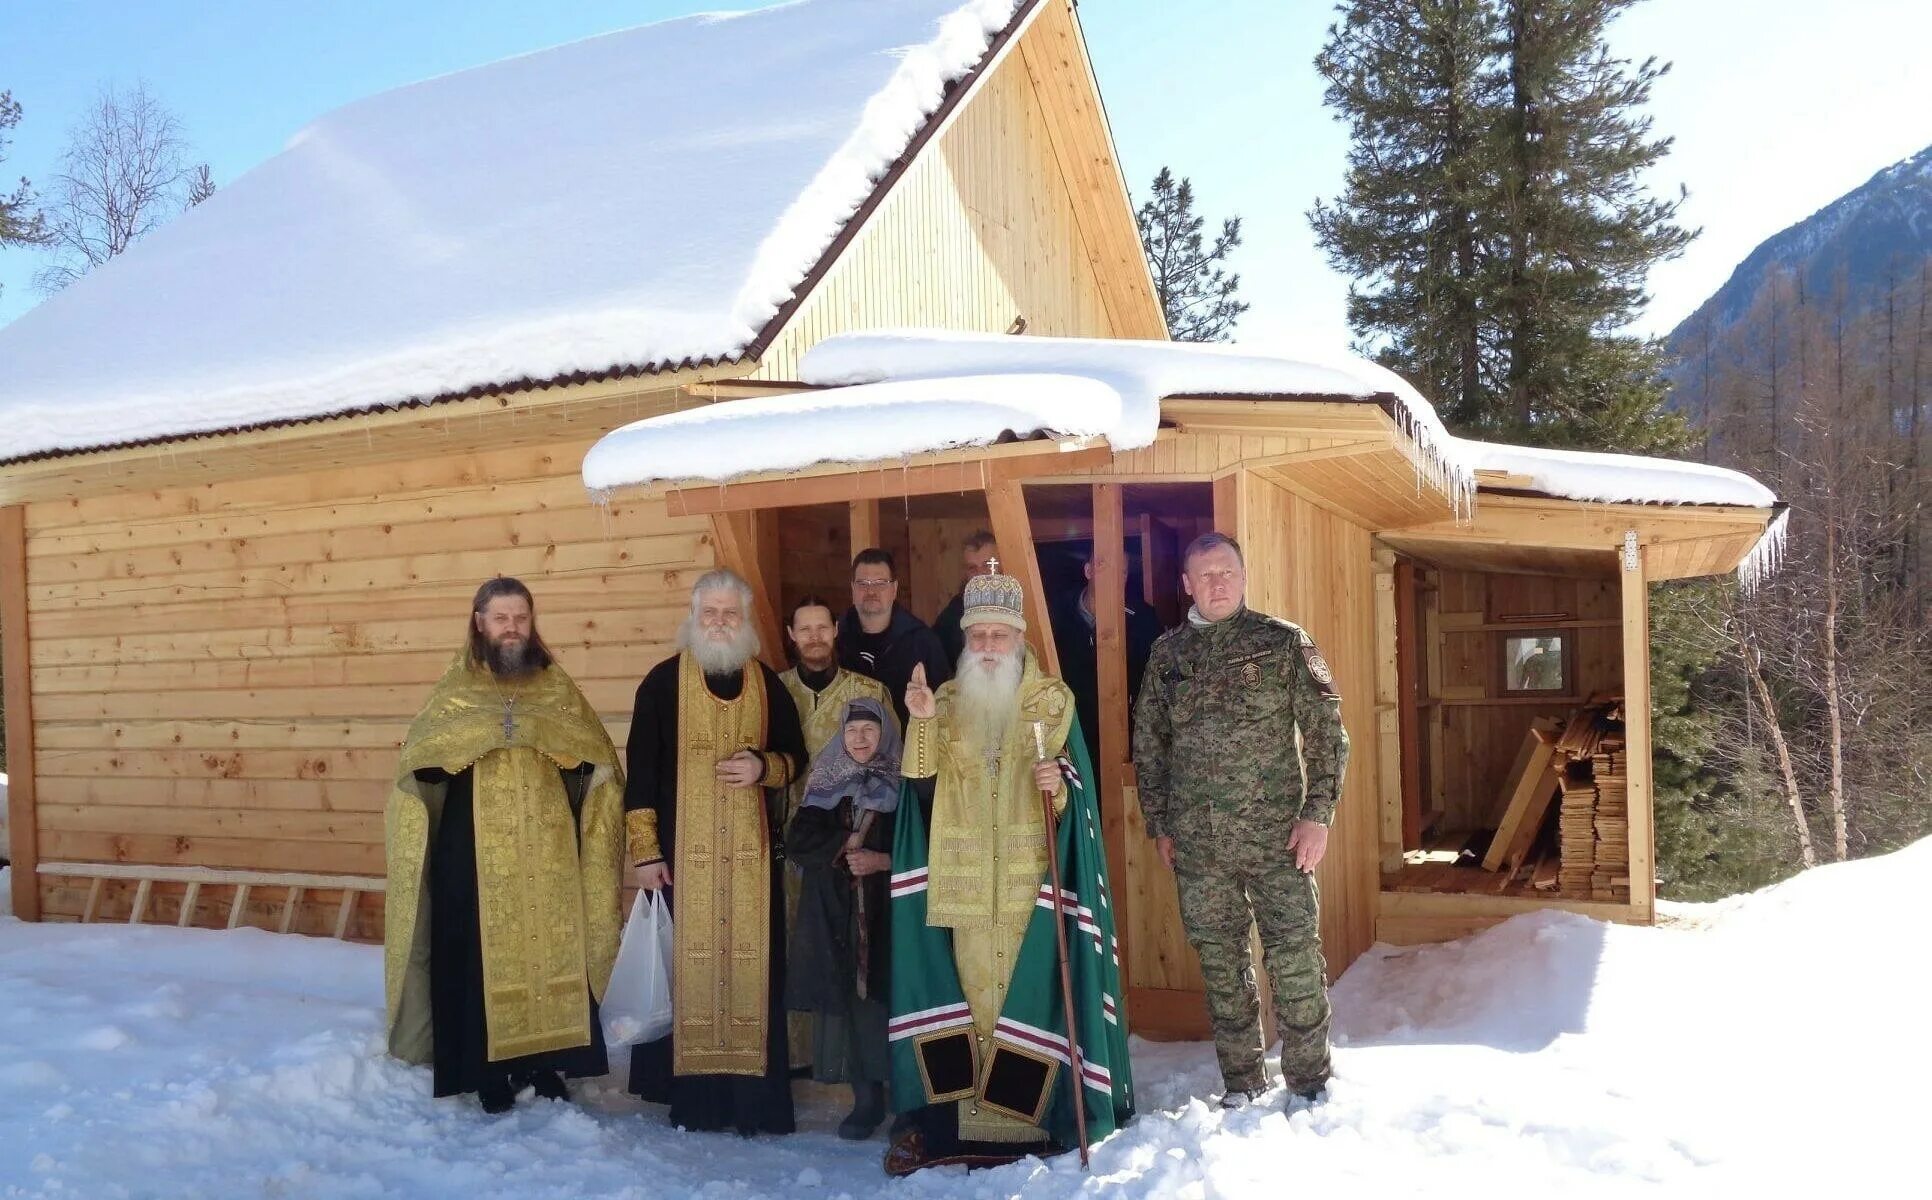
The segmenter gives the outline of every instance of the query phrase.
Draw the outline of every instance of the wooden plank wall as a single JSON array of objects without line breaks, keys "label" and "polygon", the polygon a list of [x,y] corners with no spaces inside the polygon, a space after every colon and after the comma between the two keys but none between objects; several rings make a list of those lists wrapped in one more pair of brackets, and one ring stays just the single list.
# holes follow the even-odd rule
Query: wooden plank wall
[{"label": "wooden plank wall", "polygon": [[800,357],[816,342],[844,330],[911,325],[1004,333],[1022,316],[1029,334],[1066,336],[1161,336],[1157,313],[1131,328],[1115,328],[1094,269],[1083,249],[1083,232],[1055,155],[1047,112],[1036,87],[1015,54],[999,67],[941,135],[912,165],[763,357],[756,378],[798,379]]},{"label": "wooden plank wall", "polygon": [[[541,633],[605,718],[621,748],[637,681],[668,650],[693,578],[713,562],[707,518],[669,518],[656,500],[599,507],[587,501],[577,472],[586,442],[32,506],[25,515],[42,859],[189,864],[382,875],[382,811],[407,723],[460,644],[473,589],[495,573],[518,575],[534,589]],[[77,916],[85,888],[50,885],[41,894],[48,917]],[[316,893],[302,909],[298,930],[330,932],[335,897]],[[360,906],[355,934],[379,937],[382,906],[372,897]],[[179,900],[162,890],[152,919],[172,920]],[[276,920],[280,897],[264,894],[254,924]],[[204,889],[205,924],[228,899]],[[104,915],[125,914],[126,896],[110,894]]]},{"label": "wooden plank wall", "polygon": [[[1440,663],[1440,683],[1436,695],[1444,751],[1433,759],[1444,807],[1437,828],[1448,833],[1494,828],[1500,792],[1532,719],[1540,715],[1562,717],[1591,693],[1620,691],[1623,677],[1620,595],[1617,580],[1502,574],[1440,568],[1432,572],[1436,583],[1438,634],[1432,651]],[[1514,622],[1514,630],[1561,628],[1571,636],[1576,656],[1574,691],[1551,697],[1500,697],[1497,676],[1503,640],[1512,631],[1510,617],[1564,613],[1563,620]]]},{"label": "wooden plank wall", "polygon": [[1343,698],[1343,721],[1351,739],[1351,757],[1325,860],[1317,872],[1322,898],[1322,941],[1332,979],[1374,942],[1379,870],[1375,697],[1376,693],[1375,592],[1370,534],[1257,474],[1240,473],[1239,534],[1248,566],[1248,604],[1256,610],[1292,621],[1310,632],[1330,665]]}]

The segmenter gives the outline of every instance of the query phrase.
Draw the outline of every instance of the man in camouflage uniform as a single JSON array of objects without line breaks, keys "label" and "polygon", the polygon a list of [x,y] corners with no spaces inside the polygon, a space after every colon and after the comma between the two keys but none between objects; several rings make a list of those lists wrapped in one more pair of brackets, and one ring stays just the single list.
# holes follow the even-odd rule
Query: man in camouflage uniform
[{"label": "man in camouflage uniform", "polygon": [[1257,985],[1249,948],[1250,923],[1258,926],[1282,1044],[1282,1071],[1289,1090],[1313,1101],[1330,1077],[1329,1010],[1319,932],[1315,868],[1323,855],[1350,748],[1331,674],[1309,635],[1293,624],[1245,608],[1245,576],[1239,546],[1227,536],[1209,532],[1190,545],[1183,559],[1184,587],[1194,602],[1187,623],[1161,636],[1151,652],[1135,716],[1134,754],[1142,812],[1163,863],[1175,871],[1184,925],[1201,961],[1228,1108],[1255,1100],[1267,1088]]}]

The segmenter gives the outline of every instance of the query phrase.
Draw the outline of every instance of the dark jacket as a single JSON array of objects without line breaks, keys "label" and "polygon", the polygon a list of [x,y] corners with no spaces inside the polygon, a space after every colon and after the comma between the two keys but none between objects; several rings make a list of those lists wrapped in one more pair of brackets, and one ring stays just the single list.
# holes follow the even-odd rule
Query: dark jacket
[{"label": "dark jacket", "polygon": [[956,666],[965,648],[965,639],[961,622],[964,607],[962,590],[953,597],[935,619],[933,629],[947,657],[948,663]]},{"label": "dark jacket", "polygon": [[895,607],[891,622],[883,635],[884,647],[875,657],[865,653],[862,643],[870,640],[861,627],[855,609],[848,609],[841,619],[837,633],[840,663],[842,667],[876,679],[885,686],[903,729],[909,719],[903,698],[915,666],[924,664],[927,683],[935,690],[953,675],[952,662],[947,659],[936,635],[922,621],[903,609]]},{"label": "dark jacket", "polygon": [[[862,898],[866,939],[866,978],[869,997],[884,999],[890,986],[888,904],[889,872],[878,872],[855,880],[844,867],[840,856],[850,830],[851,806],[848,799],[835,810],[802,806],[794,816],[786,837],[787,859],[801,871],[800,900],[787,958],[786,1005],[789,1010],[846,1013],[856,993],[859,947],[859,910]],[[894,817],[885,813],[875,817],[863,842],[864,848],[890,853],[893,840]]]},{"label": "dark jacket", "polygon": [[[1050,610],[1061,677],[1075,695],[1077,713],[1095,770],[1103,774],[1114,764],[1103,763],[1099,751],[1099,727],[1096,629],[1088,624],[1079,607],[1078,591],[1055,599]],[[1137,698],[1152,646],[1162,632],[1160,619],[1149,604],[1129,599],[1124,605],[1129,713]]]}]

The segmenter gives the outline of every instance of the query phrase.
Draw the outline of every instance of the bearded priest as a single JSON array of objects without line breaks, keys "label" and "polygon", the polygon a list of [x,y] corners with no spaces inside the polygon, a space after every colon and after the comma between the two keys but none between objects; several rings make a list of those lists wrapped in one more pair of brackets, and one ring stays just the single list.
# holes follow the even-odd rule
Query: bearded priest
[{"label": "bearded priest", "polygon": [[551,656],[537,631],[532,597],[524,583],[501,576],[482,585],[473,601],[466,641],[408,731],[385,819],[388,867],[385,971],[389,1050],[404,1061],[432,1064],[435,1096],[476,1092],[485,1112],[505,1112],[525,1085],[547,1099],[566,1099],[564,1076],[601,1076],[609,1068],[595,1005],[609,981],[618,944],[623,778],[615,750],[592,706]]},{"label": "bearded priest", "polygon": [[673,906],[673,1030],[669,1037],[634,1048],[629,1089],[647,1101],[669,1104],[672,1124],[694,1130],[736,1129],[742,1135],[794,1131],[784,991],[785,916],[781,880],[784,794],[808,762],[796,707],[780,678],[759,660],[750,586],[733,572],[720,569],[703,574],[693,586],[690,611],[678,634],[679,653],[652,669],[638,689],[628,744],[629,783],[624,800],[633,886],[663,892]]},{"label": "bearded priest", "polygon": [[[964,588],[961,624],[966,643],[954,678],[933,691],[919,669],[906,692],[908,722],[902,770],[927,814],[926,899],[926,925],[949,931],[952,956],[971,1019],[976,1061],[987,1061],[1025,934],[1035,911],[1048,864],[1043,795],[1062,813],[1067,803],[1066,781],[1058,764],[1074,718],[1074,696],[1064,683],[1045,674],[1025,646],[1022,586],[1013,577],[993,574],[971,577]],[[895,1174],[935,1161],[998,1162],[1052,1150],[1039,1123],[973,1095],[909,1109],[902,1095],[894,1105],[907,1114],[888,1156],[888,1170]],[[918,968],[893,959],[893,989],[918,985],[900,974]],[[895,874],[894,894],[907,883]]]}]

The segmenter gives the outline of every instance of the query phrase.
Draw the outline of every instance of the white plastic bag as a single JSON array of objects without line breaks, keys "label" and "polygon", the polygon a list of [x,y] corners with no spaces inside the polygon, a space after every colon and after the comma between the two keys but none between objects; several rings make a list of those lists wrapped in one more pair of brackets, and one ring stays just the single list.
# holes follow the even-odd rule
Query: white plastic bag
[{"label": "white plastic bag", "polygon": [[668,1035],[672,1030],[671,965],[673,951],[672,920],[659,893],[640,891],[635,898],[600,1011],[608,1047],[616,1047],[652,1041]]}]

